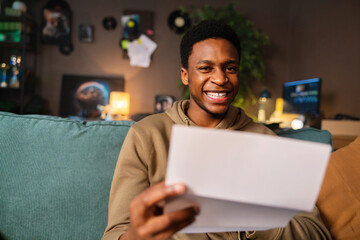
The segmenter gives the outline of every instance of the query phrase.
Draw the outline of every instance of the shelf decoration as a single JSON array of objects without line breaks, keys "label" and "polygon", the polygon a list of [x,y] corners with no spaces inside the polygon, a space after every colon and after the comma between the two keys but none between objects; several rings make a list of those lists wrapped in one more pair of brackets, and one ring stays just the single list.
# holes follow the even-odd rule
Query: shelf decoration
[{"label": "shelf decoration", "polygon": [[26,14],[27,10],[27,7],[25,3],[21,1],[16,0],[16,1],[13,2],[12,7],[14,9],[19,11],[23,14]]},{"label": "shelf decoration", "polygon": [[0,24],[0,42],[17,43],[21,42],[21,34],[22,24],[21,22],[1,21]]},{"label": "shelf decoration", "polygon": [[12,88],[18,88],[20,87],[20,83],[19,79],[21,60],[21,56],[12,55],[10,59],[10,71],[11,69],[9,76],[9,87]]},{"label": "shelf decoration", "polygon": [[5,63],[1,63],[0,68],[1,66],[2,74],[0,86],[2,88],[6,88],[8,87],[7,78],[7,71],[10,67],[9,65]]}]

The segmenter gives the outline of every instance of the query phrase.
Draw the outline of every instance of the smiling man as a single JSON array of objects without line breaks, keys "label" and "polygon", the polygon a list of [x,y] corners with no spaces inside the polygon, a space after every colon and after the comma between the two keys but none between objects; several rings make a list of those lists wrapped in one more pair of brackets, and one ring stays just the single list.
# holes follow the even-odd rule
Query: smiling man
[{"label": "smiling man", "polygon": [[[190,119],[198,125],[206,127],[216,127],[226,114],[231,103],[235,97],[238,91],[238,84],[239,52],[230,41],[223,38],[214,38],[200,41],[193,45],[193,48],[187,60],[185,56],[183,66],[181,69],[182,80],[183,84],[188,85],[190,92],[190,104],[187,113]],[[183,41],[183,51],[190,51],[191,46],[187,46],[187,42]]]},{"label": "smiling man", "polygon": [[[285,228],[277,228],[266,231],[187,234],[177,234],[178,231],[196,220],[196,215],[202,210],[195,206],[167,214],[162,213],[162,205],[166,199],[183,194],[186,190],[186,186],[179,184],[165,186],[164,182],[167,163],[168,152],[171,129],[174,124],[254,132],[268,134],[275,134],[262,125],[254,122],[241,109],[230,106],[238,91],[238,79],[240,52],[240,44],[235,32],[228,26],[220,22],[214,21],[204,21],[191,29],[184,35],[180,48],[182,66],[181,71],[182,82],[190,88],[190,100],[175,102],[172,108],[166,112],[152,115],[138,122],[131,127],[122,147],[114,175],[110,194],[108,224],[102,240],[128,240],[156,239],[191,240],[283,239],[331,239],[329,233],[317,216],[317,208],[311,213],[303,213],[295,216]],[[233,191],[241,191],[240,188]]]}]

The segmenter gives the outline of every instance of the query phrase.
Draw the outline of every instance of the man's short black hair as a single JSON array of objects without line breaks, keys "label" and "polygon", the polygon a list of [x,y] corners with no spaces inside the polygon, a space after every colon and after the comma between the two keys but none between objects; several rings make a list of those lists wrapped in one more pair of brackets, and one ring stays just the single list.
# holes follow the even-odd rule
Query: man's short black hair
[{"label": "man's short black hair", "polygon": [[181,63],[184,68],[188,69],[188,59],[192,52],[193,46],[196,43],[204,40],[214,38],[214,39],[218,38],[222,38],[227,40],[231,42],[237,50],[239,58],[240,60],[240,42],[238,37],[235,31],[231,27],[224,23],[219,21],[211,20],[204,20],[195,26],[191,28],[186,32],[181,41],[180,47]]}]

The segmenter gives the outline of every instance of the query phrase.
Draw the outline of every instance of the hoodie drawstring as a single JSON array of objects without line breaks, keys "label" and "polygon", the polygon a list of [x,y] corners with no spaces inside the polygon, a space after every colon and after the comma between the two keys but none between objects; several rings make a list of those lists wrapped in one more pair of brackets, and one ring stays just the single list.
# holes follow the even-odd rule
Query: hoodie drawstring
[{"label": "hoodie drawstring", "polygon": [[184,121],[186,126],[190,126],[190,123],[188,118],[186,117],[185,116]]}]

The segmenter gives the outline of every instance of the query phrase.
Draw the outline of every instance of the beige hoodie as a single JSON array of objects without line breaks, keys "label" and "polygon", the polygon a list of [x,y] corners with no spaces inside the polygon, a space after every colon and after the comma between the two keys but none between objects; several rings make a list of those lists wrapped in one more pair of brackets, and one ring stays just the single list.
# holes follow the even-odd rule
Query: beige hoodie
[{"label": "beige hoodie", "polygon": [[[169,141],[173,124],[179,124],[191,126],[197,126],[185,115],[186,111],[189,106],[189,101],[185,100],[179,102],[175,102],[171,110],[167,111],[166,113],[154,114],[134,124],[130,129],[121,149],[114,175],[110,193],[109,206],[108,225],[103,236],[102,240],[117,240],[128,229],[130,221],[129,210],[129,205],[133,198],[149,187],[164,180],[166,171]],[[330,239],[329,233],[319,220],[314,214],[318,212],[314,212],[295,216],[286,228],[273,229],[268,231],[248,232],[188,234],[176,234],[170,239],[177,240],[205,240],[209,239],[213,240],[262,239]],[[216,127],[220,129],[228,129],[253,132],[265,134],[274,134],[273,132],[261,124],[255,123],[245,114],[243,110],[231,106],[228,111],[225,117]]]},{"label": "beige hoodie", "polygon": [[[251,118],[248,117],[242,109],[231,106],[230,107],[225,117],[215,128],[222,129],[237,130],[253,132],[268,134],[274,134],[272,131],[262,125],[263,124],[254,123]],[[185,113],[189,106],[189,100],[185,100],[183,101],[175,102],[173,108],[166,112],[166,113],[173,121],[176,124],[183,124],[193,126],[197,125],[191,121],[186,115]]]}]

